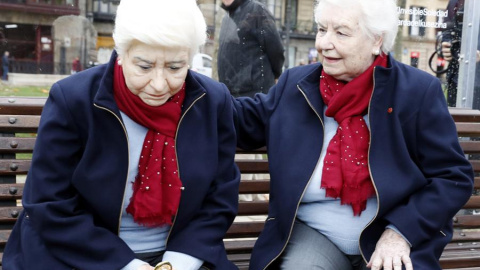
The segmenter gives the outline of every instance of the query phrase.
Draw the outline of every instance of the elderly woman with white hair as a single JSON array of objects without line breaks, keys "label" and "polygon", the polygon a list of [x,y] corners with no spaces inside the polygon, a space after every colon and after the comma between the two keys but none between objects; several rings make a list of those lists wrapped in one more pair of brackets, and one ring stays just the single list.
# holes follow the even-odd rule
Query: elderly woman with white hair
[{"label": "elderly woman with white hair", "polygon": [[240,97],[233,100],[236,111],[238,146],[247,149],[267,146],[271,178],[269,211],[265,226],[254,247],[249,269],[314,269],[335,270],[366,269],[425,270],[440,269],[438,261],[442,251],[452,236],[452,218],[472,194],[473,172],[459,145],[455,125],[449,113],[439,80],[424,72],[396,61],[389,52],[392,48],[397,31],[398,17],[394,0],[319,0],[315,10],[315,16],[318,27],[315,46],[319,54],[320,63],[293,68],[285,72],[267,94],[258,94],[253,98]]},{"label": "elderly woman with white hair", "polygon": [[237,269],[227,258],[222,239],[235,217],[238,204],[239,171],[234,162],[236,142],[232,105],[228,89],[224,85],[189,70],[189,63],[206,39],[206,23],[194,0],[161,1],[157,0],[122,0],[118,7],[113,35],[116,48],[109,63],[80,72],[54,84],[43,110],[31,167],[26,182],[23,201],[24,210],[21,214],[8,241],[3,258],[4,270],[37,269],[81,269],[96,270],[114,269],[131,270],[168,269],[185,270],[210,269]]}]

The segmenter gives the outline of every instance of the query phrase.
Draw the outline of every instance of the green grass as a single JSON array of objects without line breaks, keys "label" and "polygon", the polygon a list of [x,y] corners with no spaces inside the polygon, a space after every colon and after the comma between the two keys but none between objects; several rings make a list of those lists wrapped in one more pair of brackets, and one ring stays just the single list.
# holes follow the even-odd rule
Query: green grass
[{"label": "green grass", "polygon": [[4,84],[0,84],[0,96],[6,96],[27,97],[47,97],[49,92],[50,86],[15,86]]}]

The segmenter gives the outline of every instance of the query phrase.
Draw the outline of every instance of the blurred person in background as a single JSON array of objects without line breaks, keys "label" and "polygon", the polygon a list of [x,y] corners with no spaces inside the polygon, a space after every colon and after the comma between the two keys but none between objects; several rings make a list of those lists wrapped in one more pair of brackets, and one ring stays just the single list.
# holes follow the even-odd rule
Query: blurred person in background
[{"label": "blurred person in background", "polygon": [[219,81],[225,84],[234,96],[247,96],[252,97],[255,93],[260,92],[267,93],[270,87],[274,85],[276,80],[282,72],[284,61],[284,50],[281,39],[276,26],[274,18],[264,5],[254,0],[222,0],[222,8],[227,12],[222,21],[219,38],[219,49],[217,58]]},{"label": "blurred person in background", "polygon": [[2,79],[3,81],[7,81],[8,80],[9,66],[9,51],[5,51],[2,57],[2,71],[3,69]]}]

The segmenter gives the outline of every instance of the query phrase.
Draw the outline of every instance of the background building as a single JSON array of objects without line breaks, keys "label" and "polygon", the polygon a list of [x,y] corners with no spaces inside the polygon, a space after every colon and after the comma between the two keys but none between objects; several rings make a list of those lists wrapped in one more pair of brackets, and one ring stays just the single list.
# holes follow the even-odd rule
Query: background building
[{"label": "background building", "polygon": [[[107,62],[113,47],[112,32],[116,8],[120,0],[0,0],[0,53],[9,49],[13,60],[10,73],[19,73],[69,74],[72,60],[78,56],[83,68]],[[436,35],[442,29],[434,26],[441,25],[448,0],[399,0],[400,27],[394,54],[395,58],[403,62],[433,74],[429,67],[428,60],[435,50]],[[314,47],[316,28],[313,13],[315,0],[258,0],[266,5],[275,17],[278,30],[284,42],[286,60],[285,69],[302,63],[316,62],[316,51]],[[201,52],[213,57],[213,77],[216,78],[216,37],[224,12],[220,7],[221,0],[196,0],[204,15],[208,24],[209,40]],[[437,57],[432,65],[437,66]]]}]

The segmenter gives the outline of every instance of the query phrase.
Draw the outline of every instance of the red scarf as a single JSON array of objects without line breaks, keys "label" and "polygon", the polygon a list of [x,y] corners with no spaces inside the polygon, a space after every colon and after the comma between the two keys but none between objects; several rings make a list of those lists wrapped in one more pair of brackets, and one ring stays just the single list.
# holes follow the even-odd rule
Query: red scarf
[{"label": "red scarf", "polygon": [[369,103],[373,90],[373,72],[375,66],[387,67],[387,57],[381,56],[376,58],[372,65],[360,75],[347,83],[337,80],[323,71],[320,82],[320,91],[323,101],[327,105],[326,116],[333,117],[338,124],[336,133],[329,143],[324,161],[321,184],[321,188],[326,188],[326,197],[341,198],[341,204],[348,204],[352,206],[354,215],[359,216],[366,207],[366,202],[375,192],[369,173],[368,164],[369,130],[363,118],[367,112]]},{"label": "red scarf", "polygon": [[116,63],[114,70],[114,96],[119,109],[134,121],[148,128],[144,142],[138,166],[138,174],[133,185],[133,195],[127,208],[127,212],[133,216],[136,223],[150,227],[160,226],[166,224],[172,224],[172,219],[177,211],[181,195],[182,183],[179,177],[175,149],[175,134],[181,114],[181,108],[185,95],[185,83],[180,91],[161,106],[149,106],[127,88],[124,77],[122,67]]}]

